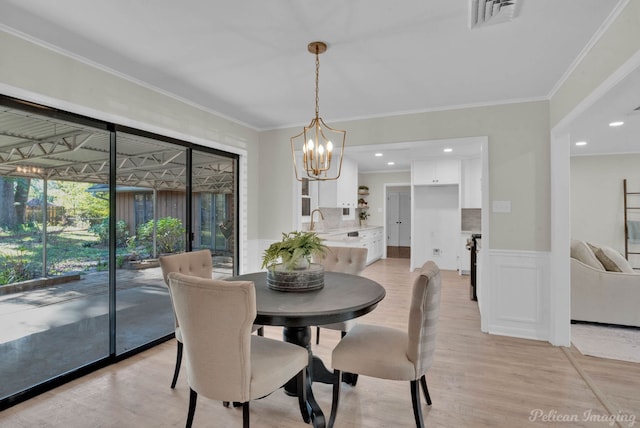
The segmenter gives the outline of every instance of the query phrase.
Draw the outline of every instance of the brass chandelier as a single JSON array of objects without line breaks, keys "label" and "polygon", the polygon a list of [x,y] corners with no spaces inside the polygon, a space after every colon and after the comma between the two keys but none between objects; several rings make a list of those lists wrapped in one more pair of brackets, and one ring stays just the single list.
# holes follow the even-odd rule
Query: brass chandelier
[{"label": "brass chandelier", "polygon": [[[336,180],[340,176],[345,143],[346,131],[333,129],[326,125],[319,115],[319,98],[318,94],[319,80],[319,54],[324,53],[327,48],[326,43],[319,41],[308,44],[308,51],[315,55],[316,72],[315,77],[315,116],[302,132],[290,138],[295,174],[298,181],[308,180],[315,181]],[[339,158],[332,169],[333,154],[335,149],[332,140],[341,142]],[[302,172],[298,168],[296,158],[296,146],[302,150]]]}]

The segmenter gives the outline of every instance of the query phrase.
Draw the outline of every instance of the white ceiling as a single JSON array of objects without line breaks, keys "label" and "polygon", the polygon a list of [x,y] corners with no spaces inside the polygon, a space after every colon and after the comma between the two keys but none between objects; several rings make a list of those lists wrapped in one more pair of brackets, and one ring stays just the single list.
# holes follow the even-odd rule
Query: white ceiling
[{"label": "white ceiling", "polygon": [[[519,15],[511,22],[469,30],[469,0],[404,0],[398,3],[385,0],[325,0],[321,2],[306,0],[255,0],[225,1],[217,0],[149,1],[112,0],[101,2],[81,0],[1,0],[0,5],[0,28],[22,35],[201,106],[256,129],[261,130],[308,124],[314,113],[314,57],[307,50],[307,43],[320,39],[329,45],[328,51],[320,56],[320,114],[328,124],[336,121],[514,101],[547,99],[621,0],[523,0]],[[601,136],[585,125],[596,125],[593,116],[574,130],[595,136],[587,147],[593,150]],[[396,150],[415,157],[415,149],[406,145]],[[378,169],[377,165],[364,166],[362,151],[358,156],[361,169]],[[628,88],[620,93],[629,95]]]},{"label": "white ceiling", "polygon": [[[573,145],[571,151],[573,155],[585,155],[635,153],[640,152],[640,69],[636,69],[630,73],[602,97],[592,106],[573,121],[569,129],[572,142],[584,141],[588,144],[579,148]],[[622,121],[624,125],[617,127],[610,127],[609,122]]]}]

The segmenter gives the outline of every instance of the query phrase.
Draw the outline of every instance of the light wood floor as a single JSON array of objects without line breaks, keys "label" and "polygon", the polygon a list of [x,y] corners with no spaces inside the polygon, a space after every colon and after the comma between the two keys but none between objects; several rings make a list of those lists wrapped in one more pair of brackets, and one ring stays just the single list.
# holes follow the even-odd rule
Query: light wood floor
[{"label": "light wood floor", "polygon": [[[640,427],[640,364],[628,363],[581,356],[577,350],[555,347],[543,342],[489,335],[480,332],[479,312],[476,303],[469,300],[468,276],[461,277],[455,272],[445,270],[437,349],[434,364],[427,375],[433,406],[422,405],[427,427],[486,427],[561,426],[610,427],[609,421],[584,421],[585,412],[601,417],[623,413],[635,416]],[[189,394],[184,367],[175,390],[170,389],[176,346],[173,340],[120,363],[74,381],[0,413],[0,426],[16,427],[184,427]],[[388,428],[414,426],[408,383],[360,377],[357,387],[344,386],[336,427]],[[387,259],[372,264],[362,273],[386,286],[387,295],[376,310],[360,319],[365,322],[405,328],[413,274],[408,272],[408,259]],[[296,400],[277,390],[273,395],[251,403],[252,426],[278,428],[303,427]],[[222,407],[221,403],[200,398],[193,426],[208,427],[241,427],[242,410]],[[320,346],[314,345],[314,352],[329,364],[331,351],[339,338],[339,332],[322,330]],[[328,418],[331,401],[331,385],[314,384],[315,396]],[[552,421],[545,422],[540,418],[533,423],[528,419],[537,408]],[[280,339],[282,329],[267,327],[266,336]],[[572,422],[558,422],[561,417],[578,419]],[[631,426],[628,421],[620,421],[618,427]]]}]

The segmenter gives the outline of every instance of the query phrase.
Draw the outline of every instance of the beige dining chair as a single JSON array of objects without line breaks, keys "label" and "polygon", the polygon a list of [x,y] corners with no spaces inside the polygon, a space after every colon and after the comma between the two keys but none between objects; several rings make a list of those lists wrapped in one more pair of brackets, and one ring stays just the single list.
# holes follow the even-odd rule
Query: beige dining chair
[{"label": "beige dining chair", "polygon": [[[365,269],[368,250],[364,247],[336,247],[328,246],[326,252],[320,255],[314,255],[312,261],[323,265],[325,271],[346,273],[356,275],[358,275]],[[316,327],[316,344],[319,344],[320,338],[320,328],[323,328],[340,331],[342,338],[355,324],[355,320],[348,320],[346,321],[323,325]]]},{"label": "beige dining chair", "polygon": [[188,381],[190,388],[190,398],[186,427],[192,427],[198,394],[219,401],[243,403],[243,427],[248,428],[250,419],[249,402],[254,399],[265,397],[295,377],[297,382],[297,391],[299,406],[305,422],[310,420],[306,405],[307,383],[306,374],[309,358],[308,350],[300,346],[251,334],[253,321],[257,314],[254,282],[248,281],[228,281],[200,278],[173,272],[168,275],[169,286],[173,297],[175,312],[181,328],[185,352]]},{"label": "beige dining chair", "polygon": [[334,372],[332,407],[328,427],[332,427],[335,421],[338,408],[341,382],[339,381],[342,371],[389,380],[409,381],[415,422],[418,428],[424,427],[420,396],[420,383],[428,405],[432,404],[427,387],[426,372],[432,365],[435,349],[441,290],[441,275],[438,266],[432,261],[427,261],[422,267],[413,285],[407,331],[400,330],[384,326],[360,324],[354,326],[332,351],[332,365]]},{"label": "beige dining chair", "polygon": [[[160,256],[159,261],[165,283],[169,287],[168,278],[169,272],[177,272],[197,277],[211,279],[213,275],[213,266],[211,252],[207,249],[196,251]],[[181,365],[183,350],[183,345],[181,329],[174,311],[175,331],[175,336],[177,343],[177,349],[176,362],[171,386],[172,390],[175,386],[179,375]],[[257,330],[259,335],[263,335],[263,327],[256,324],[252,330]]]}]

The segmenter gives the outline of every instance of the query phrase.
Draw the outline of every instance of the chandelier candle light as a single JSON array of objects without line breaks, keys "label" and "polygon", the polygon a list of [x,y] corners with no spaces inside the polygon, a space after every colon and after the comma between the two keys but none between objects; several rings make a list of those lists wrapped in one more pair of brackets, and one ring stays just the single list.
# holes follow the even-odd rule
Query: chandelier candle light
[{"label": "chandelier candle light", "polygon": [[[315,117],[311,121],[308,126],[304,127],[303,131],[290,139],[295,173],[297,180],[321,181],[338,179],[340,175],[345,142],[346,131],[333,129],[326,125],[319,115],[319,98],[318,94],[319,80],[319,55],[327,50],[326,43],[318,41],[308,44],[308,51],[315,55],[316,74],[315,81]],[[331,139],[342,142],[340,150],[339,161],[337,169],[331,169],[331,164],[333,157],[334,145]],[[295,151],[296,146],[301,147],[302,151],[302,168],[306,173],[306,177],[299,173]]]}]

